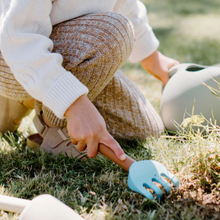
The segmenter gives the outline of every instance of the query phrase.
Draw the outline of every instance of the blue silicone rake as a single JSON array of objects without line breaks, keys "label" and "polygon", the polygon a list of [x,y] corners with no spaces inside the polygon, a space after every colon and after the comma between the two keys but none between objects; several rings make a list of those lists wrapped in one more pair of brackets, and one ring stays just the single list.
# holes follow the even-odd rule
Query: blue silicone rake
[{"label": "blue silicone rake", "polygon": [[142,161],[134,162],[129,169],[128,184],[129,188],[135,191],[140,193],[146,197],[152,200],[154,200],[153,194],[149,192],[145,187],[149,188],[153,190],[157,196],[157,199],[160,199],[162,196],[162,191],[159,187],[154,184],[154,182],[157,182],[161,184],[164,188],[167,194],[171,192],[171,188],[170,184],[162,177],[165,177],[171,180],[174,186],[178,189],[179,185],[179,181],[177,177],[175,175],[168,171],[166,167],[162,164],[156,161],[150,160],[146,160]]},{"label": "blue silicone rake", "polygon": [[107,157],[111,160],[116,163],[124,169],[124,170],[129,171],[128,180],[128,185],[130,189],[139,193],[143,195],[147,198],[153,200],[154,200],[153,194],[144,187],[146,187],[153,190],[159,200],[162,196],[162,190],[157,186],[156,186],[154,182],[157,182],[161,184],[164,188],[167,194],[171,192],[171,185],[162,177],[165,177],[171,180],[175,188],[178,189],[179,185],[179,181],[177,177],[169,171],[168,171],[166,167],[160,163],[156,161],[150,160],[136,161],[131,158],[128,155],[125,161],[120,161],[116,156],[112,150],[104,145],[105,144],[100,144],[99,146],[99,150],[103,155]]}]

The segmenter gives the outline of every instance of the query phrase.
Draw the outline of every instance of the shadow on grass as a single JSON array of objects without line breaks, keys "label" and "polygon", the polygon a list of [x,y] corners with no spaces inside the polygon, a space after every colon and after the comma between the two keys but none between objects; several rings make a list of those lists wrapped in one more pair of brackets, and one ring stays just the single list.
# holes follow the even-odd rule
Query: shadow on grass
[{"label": "shadow on grass", "polygon": [[181,198],[180,194],[182,193],[180,192],[177,194],[173,194],[169,197],[164,197],[163,201],[160,202],[161,206],[157,211],[152,219],[154,220],[158,219],[162,220],[169,219],[185,219],[189,220],[193,219],[195,220],[204,219],[208,220],[212,219],[215,220],[220,219],[219,204],[212,204],[211,201],[209,205],[203,205],[201,200],[194,198],[193,198],[189,196],[188,198]]},{"label": "shadow on grass", "polygon": [[[48,193],[59,199],[69,206],[81,212],[81,206],[89,212],[94,206],[96,204],[101,207],[104,197],[108,204],[116,204],[119,198],[129,200],[129,190],[127,186],[127,173],[109,160],[102,156],[97,156],[95,159],[81,160],[73,158],[69,158],[62,155],[55,157],[51,154],[41,151],[34,151],[26,148],[26,138],[20,133],[9,133],[2,136],[0,146],[0,183],[3,188],[5,193],[14,196],[27,199],[31,199],[38,195]],[[124,143],[128,151],[130,143]],[[135,149],[136,142],[132,142],[132,147]],[[140,143],[137,147],[141,147]]]}]

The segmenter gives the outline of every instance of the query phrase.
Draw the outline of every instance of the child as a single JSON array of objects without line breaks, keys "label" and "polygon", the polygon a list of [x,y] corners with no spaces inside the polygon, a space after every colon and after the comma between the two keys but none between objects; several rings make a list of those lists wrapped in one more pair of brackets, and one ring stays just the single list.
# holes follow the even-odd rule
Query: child
[{"label": "child", "polygon": [[[113,0],[109,1],[97,0],[0,0],[0,77],[0,94],[7,98],[2,98],[1,103],[16,100],[20,101],[17,105],[32,106],[35,98],[36,116],[34,120],[35,125],[43,140],[40,148],[51,152],[56,156],[59,152],[79,158],[83,156],[82,152],[87,148],[87,153],[90,158],[97,156],[99,142],[112,149],[120,160],[125,160],[125,154],[115,139],[144,139],[152,134],[158,136],[163,130],[163,125],[159,116],[150,104],[127,77],[119,69],[128,57],[133,62],[141,62],[144,69],[166,84],[168,80],[168,69],[179,62],[160,54],[157,50],[159,43],[148,23],[145,6],[139,0]],[[4,119],[0,123],[5,124]],[[5,110],[1,109],[3,115]]]}]

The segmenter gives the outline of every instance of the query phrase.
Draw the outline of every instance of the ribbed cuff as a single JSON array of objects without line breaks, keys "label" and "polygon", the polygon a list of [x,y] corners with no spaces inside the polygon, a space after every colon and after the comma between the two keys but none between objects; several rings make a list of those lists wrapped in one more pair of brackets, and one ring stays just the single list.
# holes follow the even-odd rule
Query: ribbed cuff
[{"label": "ribbed cuff", "polygon": [[155,51],[156,51],[159,46],[159,42],[157,38],[155,36],[153,32],[154,31],[146,31],[139,39],[134,42],[134,45],[133,50],[129,58],[129,60],[133,63],[141,61],[150,55]]},{"label": "ribbed cuff", "polygon": [[53,85],[50,89],[45,96],[42,103],[52,110],[57,117],[61,119],[65,118],[64,114],[69,107],[73,103],[81,96],[88,93],[88,88],[81,83],[76,77],[69,72],[65,72]]}]

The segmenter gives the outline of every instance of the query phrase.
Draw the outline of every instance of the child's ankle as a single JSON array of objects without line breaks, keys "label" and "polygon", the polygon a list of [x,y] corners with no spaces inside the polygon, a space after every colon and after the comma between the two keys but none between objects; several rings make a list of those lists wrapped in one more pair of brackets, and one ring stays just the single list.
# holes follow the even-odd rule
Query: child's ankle
[{"label": "child's ankle", "polygon": [[43,112],[42,114],[42,118],[45,124],[49,127],[57,127],[51,123],[44,114]]}]

